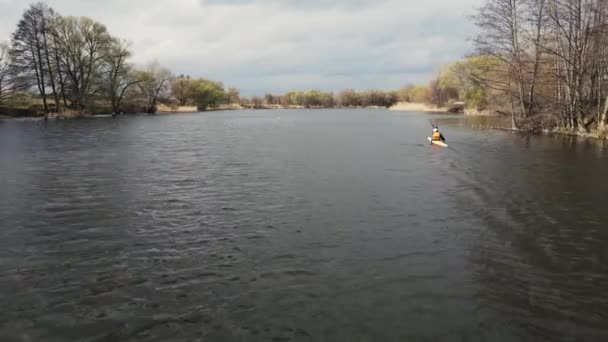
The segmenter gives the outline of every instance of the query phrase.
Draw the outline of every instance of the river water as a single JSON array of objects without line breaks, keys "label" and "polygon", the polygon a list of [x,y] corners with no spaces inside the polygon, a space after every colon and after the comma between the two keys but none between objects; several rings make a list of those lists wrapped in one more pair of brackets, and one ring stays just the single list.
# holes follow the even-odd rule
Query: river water
[{"label": "river water", "polygon": [[[465,120],[376,110],[323,110],[315,111],[247,111],[55,121],[0,121],[0,333],[3,341],[559,341],[608,341],[608,150],[605,145],[556,137],[523,135],[470,128]],[[426,145],[430,119],[438,120],[451,147],[447,149]]]}]

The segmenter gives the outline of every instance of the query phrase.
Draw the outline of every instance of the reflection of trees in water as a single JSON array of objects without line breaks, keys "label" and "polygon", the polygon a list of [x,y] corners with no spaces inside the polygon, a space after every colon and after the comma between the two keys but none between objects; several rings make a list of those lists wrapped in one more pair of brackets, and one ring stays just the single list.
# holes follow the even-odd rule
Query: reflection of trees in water
[{"label": "reflection of trees in water", "polygon": [[511,121],[510,117],[491,115],[493,116],[467,116],[457,115],[459,116],[447,117],[442,117],[436,120],[439,125],[456,125],[462,127],[478,129],[498,128],[501,129],[511,129]]},{"label": "reflection of trees in water", "polygon": [[459,160],[465,173],[460,175],[458,191],[451,192],[455,205],[463,211],[471,212],[474,220],[482,226],[478,239],[471,247],[470,256],[474,278],[479,285],[478,294],[480,319],[495,331],[514,329],[537,339],[560,339],[568,337],[591,340],[600,336],[607,337],[608,290],[608,230],[602,226],[608,219],[602,198],[608,191],[607,183],[596,181],[608,172],[608,165],[594,154],[588,145],[574,145],[567,139],[564,146],[556,146],[554,139],[522,137],[520,142],[515,135],[511,144],[491,147],[492,152],[469,154],[469,160]]}]

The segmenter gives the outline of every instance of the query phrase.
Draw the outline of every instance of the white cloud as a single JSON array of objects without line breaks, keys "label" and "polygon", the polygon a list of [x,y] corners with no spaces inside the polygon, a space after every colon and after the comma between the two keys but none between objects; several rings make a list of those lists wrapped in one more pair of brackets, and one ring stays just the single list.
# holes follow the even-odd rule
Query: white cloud
[{"label": "white cloud", "polygon": [[[431,1],[397,0],[200,0],[106,0],[48,0],[48,4],[64,15],[89,16],[105,24],[112,33],[133,42],[134,62],[143,63],[155,59],[176,72],[222,80],[228,85],[240,87],[247,94],[262,94],[267,91],[279,92],[294,88],[301,89],[316,88],[326,90],[339,90],[347,87],[364,88],[394,88],[410,82],[422,82],[441,64],[458,58],[469,49],[466,38],[472,34],[473,27],[467,17],[481,0],[435,0]],[[0,37],[8,38],[21,14],[30,3],[20,0],[0,0]]]}]

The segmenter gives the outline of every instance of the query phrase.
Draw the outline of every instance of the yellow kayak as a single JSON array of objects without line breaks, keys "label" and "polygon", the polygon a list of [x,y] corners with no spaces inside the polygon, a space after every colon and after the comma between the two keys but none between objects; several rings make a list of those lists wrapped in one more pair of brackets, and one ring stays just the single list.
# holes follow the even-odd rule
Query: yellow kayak
[{"label": "yellow kayak", "polygon": [[433,141],[431,137],[428,137],[428,141],[432,144],[437,145],[443,147],[448,147],[448,144],[444,143],[446,142],[440,141]]}]

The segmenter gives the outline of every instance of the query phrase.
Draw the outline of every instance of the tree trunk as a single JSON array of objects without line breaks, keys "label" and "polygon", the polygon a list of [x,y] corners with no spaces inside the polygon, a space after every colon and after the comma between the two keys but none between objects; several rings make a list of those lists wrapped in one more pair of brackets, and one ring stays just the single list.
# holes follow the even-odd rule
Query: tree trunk
[{"label": "tree trunk", "polygon": [[516,130],[517,130],[515,118],[515,109],[514,98],[512,92],[512,84],[510,74],[509,72],[508,82],[509,92],[509,96],[511,108],[511,130],[515,131]]},{"label": "tree trunk", "polygon": [[42,49],[39,37],[39,32],[35,29],[33,34],[35,38],[35,54],[34,59],[38,58],[37,59],[38,70],[37,71],[39,74],[39,88],[41,96],[42,96],[44,112],[48,113],[47,95],[46,93],[44,73],[44,64],[41,51]]},{"label": "tree trunk", "polygon": [[60,63],[60,59],[58,51],[58,41],[56,38],[55,34],[53,34],[54,52],[56,68],[57,68],[57,72],[59,80],[61,95],[64,107],[65,108],[67,108],[67,101],[65,91],[65,84],[63,74]]},{"label": "tree trunk", "polygon": [[55,103],[55,112],[59,112],[59,108],[60,106],[59,102],[59,98],[56,90],[53,70],[51,66],[51,62],[50,60],[48,43],[46,22],[43,22],[43,32],[42,30],[44,48],[45,54],[45,58],[48,70],[49,78],[52,90]]},{"label": "tree trunk", "polygon": [[606,127],[608,124],[608,96],[607,94],[605,101],[603,110],[600,118],[598,122],[598,129],[601,131],[605,131],[607,127]]}]

